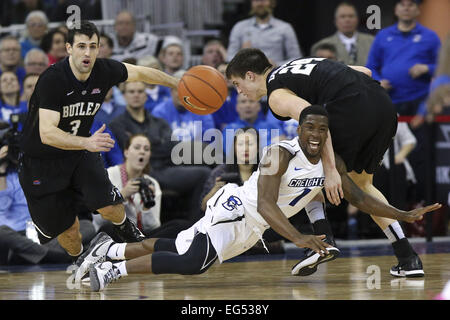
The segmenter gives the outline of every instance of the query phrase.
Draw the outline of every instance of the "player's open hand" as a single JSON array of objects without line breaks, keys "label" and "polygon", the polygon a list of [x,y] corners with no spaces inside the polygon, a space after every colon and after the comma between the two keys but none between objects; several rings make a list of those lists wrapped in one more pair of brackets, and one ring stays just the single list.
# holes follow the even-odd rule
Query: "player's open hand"
[{"label": "player's open hand", "polygon": [[326,195],[329,202],[337,206],[341,203],[341,199],[345,198],[344,197],[344,193],[342,188],[342,184],[341,177],[337,170],[335,169],[325,173],[325,179],[324,186]]},{"label": "player's open hand", "polygon": [[114,146],[115,142],[108,133],[103,133],[104,129],[105,131],[106,125],[104,124],[103,123],[102,127],[97,130],[93,135],[88,138],[87,137],[85,149],[91,152],[107,152],[111,150]]},{"label": "player's open hand", "polygon": [[320,236],[312,235],[306,235],[302,234],[297,240],[293,242],[297,247],[304,248],[306,247],[311,249],[322,256],[324,256],[329,253],[328,252],[326,248],[331,246],[322,240],[327,236],[323,235],[318,235]]},{"label": "player's open hand", "polygon": [[398,219],[401,220],[411,223],[415,221],[420,220],[422,219],[424,214],[441,208],[442,206],[441,204],[437,203],[435,203],[435,204],[424,207],[417,208],[410,211],[406,211],[399,216]]}]

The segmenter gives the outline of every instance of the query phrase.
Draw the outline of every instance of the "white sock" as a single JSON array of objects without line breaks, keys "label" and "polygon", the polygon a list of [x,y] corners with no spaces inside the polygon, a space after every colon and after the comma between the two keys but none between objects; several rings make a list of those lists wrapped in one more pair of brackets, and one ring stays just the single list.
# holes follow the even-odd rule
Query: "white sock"
[{"label": "white sock", "polygon": [[405,236],[401,227],[398,221],[396,221],[390,225],[384,230],[383,231],[391,243],[393,243],[400,239],[405,238]]},{"label": "white sock", "polygon": [[126,261],[121,261],[123,262],[115,263],[114,266],[118,268],[121,276],[124,277],[122,276],[127,276],[128,274],[126,268]]},{"label": "white sock", "polygon": [[121,225],[125,222],[126,218],[126,214],[124,214],[124,218],[123,219],[120,223],[117,223],[111,222],[115,225]]},{"label": "white sock", "polygon": [[305,207],[305,209],[311,223],[313,223],[317,221],[318,220],[325,219],[325,215],[323,205],[323,203],[319,201],[310,201]]},{"label": "white sock", "polygon": [[127,243],[114,243],[108,250],[107,255],[110,259],[117,260],[125,260],[125,250]]}]

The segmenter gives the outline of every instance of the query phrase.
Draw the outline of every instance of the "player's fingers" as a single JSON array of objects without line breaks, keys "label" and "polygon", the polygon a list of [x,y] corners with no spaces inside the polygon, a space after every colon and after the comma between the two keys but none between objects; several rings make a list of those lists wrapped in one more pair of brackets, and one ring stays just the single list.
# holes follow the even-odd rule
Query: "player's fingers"
[{"label": "player's fingers", "polygon": [[103,124],[102,127],[101,127],[93,134],[101,133],[105,130],[106,126],[107,125]]},{"label": "player's fingers", "polygon": [[325,190],[327,198],[330,203],[334,204],[334,200],[332,196],[331,197],[331,193],[330,190],[326,188]]},{"label": "player's fingers", "polygon": [[342,187],[342,186],[343,185],[339,184],[338,188],[340,199],[344,199],[344,193]]}]

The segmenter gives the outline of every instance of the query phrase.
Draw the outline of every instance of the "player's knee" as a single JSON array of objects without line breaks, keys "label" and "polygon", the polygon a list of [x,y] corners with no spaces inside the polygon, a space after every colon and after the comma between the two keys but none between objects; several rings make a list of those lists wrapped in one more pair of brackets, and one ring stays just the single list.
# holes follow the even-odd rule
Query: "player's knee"
[{"label": "player's knee", "polygon": [[196,275],[204,273],[207,269],[208,268],[202,268],[203,266],[203,261],[198,260],[200,259],[195,259],[195,260],[188,256],[184,255],[182,257],[183,269],[181,273],[181,274],[186,275]]}]

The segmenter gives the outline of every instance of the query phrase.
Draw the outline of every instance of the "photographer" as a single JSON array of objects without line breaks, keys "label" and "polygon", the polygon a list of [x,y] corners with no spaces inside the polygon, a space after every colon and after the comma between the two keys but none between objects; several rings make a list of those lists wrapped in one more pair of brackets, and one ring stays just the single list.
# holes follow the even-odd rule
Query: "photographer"
[{"label": "photographer", "polygon": [[[151,152],[151,147],[150,142],[145,134],[137,134],[130,137],[125,145],[124,152],[124,156],[125,162],[107,169],[110,180],[120,191],[123,197],[126,201],[124,204],[127,217],[134,222],[139,229],[148,237],[165,237],[169,238],[174,237],[181,231],[190,226],[187,221],[181,220],[173,220],[161,225],[160,216],[162,192],[159,183],[153,178],[148,175]],[[111,227],[111,223],[103,219],[98,215],[94,215],[94,224],[97,230],[101,229],[107,233],[113,238],[116,237]]]}]

